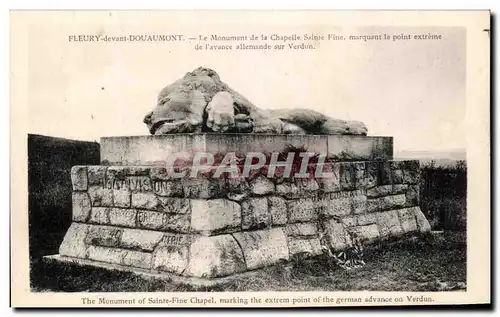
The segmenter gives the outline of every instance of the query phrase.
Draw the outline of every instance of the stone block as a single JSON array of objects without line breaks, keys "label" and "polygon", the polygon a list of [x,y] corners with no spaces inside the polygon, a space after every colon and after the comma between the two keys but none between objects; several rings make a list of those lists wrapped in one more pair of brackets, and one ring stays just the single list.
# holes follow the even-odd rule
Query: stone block
[{"label": "stone block", "polygon": [[210,235],[214,233],[231,232],[241,228],[241,223],[242,219],[241,212],[241,208],[238,203],[225,199],[217,199],[207,200],[191,199],[191,230],[207,235]]},{"label": "stone block", "polygon": [[349,229],[351,233],[357,237],[361,243],[365,243],[369,244],[374,242],[378,240],[379,236],[380,236],[378,228],[376,224],[369,224],[371,225],[366,225],[354,227]]},{"label": "stone block", "polygon": [[117,226],[128,227],[132,228],[136,226],[136,217],[137,211],[133,209],[112,208],[107,209],[108,223],[113,226]]},{"label": "stone block", "polygon": [[341,197],[343,198],[329,199],[324,199],[322,211],[324,215],[331,216],[345,216],[350,214],[352,209],[351,206],[351,198],[347,197]]},{"label": "stone block", "polygon": [[379,167],[380,185],[393,185],[392,176],[391,162],[379,162]]},{"label": "stone block", "polygon": [[221,277],[241,272],[246,271],[245,258],[239,245],[233,236],[229,235],[219,235],[217,236],[205,237],[205,236],[197,238],[190,246],[189,254],[190,254],[189,262],[183,274],[187,276],[193,276],[205,278]]},{"label": "stone block", "polygon": [[[317,177],[316,180],[319,186],[319,190],[324,193],[337,192],[341,190],[340,177],[340,164],[336,163],[327,163],[322,165],[322,169],[324,176],[330,175],[330,177]],[[319,165],[315,168],[321,168]]]},{"label": "stone block", "polygon": [[356,195],[354,196],[349,198],[351,203],[351,212],[355,214],[359,214],[366,213],[367,211],[367,197],[364,195]]},{"label": "stone block", "polygon": [[372,137],[348,135],[328,135],[328,152],[331,157],[338,160],[360,161],[377,160],[391,160],[393,157],[393,141],[392,137]]},{"label": "stone block", "polygon": [[341,220],[346,227],[353,227],[357,225],[357,220],[356,216],[345,216],[347,217],[342,217]]},{"label": "stone block", "polygon": [[419,185],[409,185],[408,189],[406,192],[406,202],[405,206],[409,207],[418,206],[419,206],[420,202],[420,190]]},{"label": "stone block", "polygon": [[92,205],[92,206],[97,207],[113,207],[113,191],[109,189],[98,186],[90,186],[88,189],[88,193],[91,199]]},{"label": "stone block", "polygon": [[71,169],[71,179],[73,190],[74,191],[86,191],[88,188],[87,166],[73,166]]},{"label": "stone block", "polygon": [[233,235],[242,249],[248,271],[277,263],[282,260],[289,260],[289,249],[284,231],[280,228],[274,228],[274,229],[246,232],[233,233]]},{"label": "stone block", "polygon": [[353,163],[348,162],[350,163],[340,163],[340,181],[341,189],[345,191],[352,190],[356,189],[356,178],[355,171],[356,173]]},{"label": "stone block", "polygon": [[130,208],[131,204],[131,195],[129,191],[123,190],[113,190],[113,203],[115,207],[128,208]]},{"label": "stone block", "polygon": [[88,222],[94,224],[109,224],[109,211],[112,207],[94,207],[91,209],[90,216]]},{"label": "stone block", "polygon": [[376,198],[384,196],[392,195],[401,194],[405,193],[408,189],[408,185],[404,184],[397,184],[393,185],[384,185],[375,187],[367,190],[367,197],[372,198]]},{"label": "stone block", "polygon": [[403,170],[403,183],[408,184],[418,184],[420,179],[420,170],[419,161],[415,160],[407,160],[409,161],[404,161]]},{"label": "stone block", "polygon": [[150,177],[152,181],[167,181],[172,179],[172,178],[168,173],[166,168],[165,167],[157,166],[151,166],[150,169]]},{"label": "stone block", "polygon": [[321,245],[319,239],[315,238],[311,239],[297,239],[293,238],[288,240],[288,245],[290,257],[300,254],[300,255],[311,256],[316,256],[321,254],[322,250]]},{"label": "stone block", "polygon": [[98,246],[88,246],[88,258],[92,260],[108,263],[136,267],[146,269],[151,269],[152,254],[143,252],[121,249]]},{"label": "stone block", "polygon": [[402,184],[404,181],[404,177],[403,170],[399,169],[396,169],[391,171],[392,175],[392,183],[395,184]]},{"label": "stone block", "polygon": [[153,180],[152,185],[153,191],[156,195],[166,197],[184,197],[183,187],[182,183],[180,179],[176,179],[172,180]]},{"label": "stone block", "polygon": [[365,161],[366,167],[365,178],[361,187],[367,189],[372,188],[376,186],[380,183],[380,177],[379,166],[380,166],[379,162],[373,161],[367,161],[366,163]]},{"label": "stone block", "polygon": [[153,253],[153,269],[161,271],[171,272],[180,275],[182,275],[188,264],[189,258],[189,247],[195,237],[190,235],[174,234],[166,233],[158,245]]},{"label": "stone block", "polygon": [[317,224],[315,223],[296,223],[294,224],[289,224],[284,228],[287,236],[291,237],[312,238],[317,237],[318,233],[317,228]]},{"label": "stone block", "polygon": [[427,220],[425,216],[422,212],[420,208],[418,206],[416,207],[412,207],[413,211],[413,212],[415,215],[418,228],[420,232],[425,233],[429,232],[431,231],[431,227],[428,220]]},{"label": "stone block", "polygon": [[147,251],[152,252],[162,239],[164,234],[163,232],[147,230],[133,229],[124,229],[122,233],[121,238],[119,245],[120,248],[131,249],[143,251]]},{"label": "stone block", "polygon": [[99,246],[114,247],[118,247],[120,244],[121,237],[123,233],[123,229],[114,227],[93,225],[88,228],[88,232],[85,241],[86,244],[90,245]]},{"label": "stone block", "polygon": [[373,199],[369,199],[367,202],[367,212],[373,212],[394,209],[399,209],[405,206],[406,198],[405,194],[399,194],[397,195],[391,195]]},{"label": "stone block", "polygon": [[399,209],[398,212],[399,218],[401,225],[401,227],[404,233],[409,233],[418,232],[418,228],[414,211],[412,208],[407,208],[403,209]]},{"label": "stone block", "polygon": [[316,204],[313,199],[307,198],[303,198],[305,199],[291,200],[287,201],[288,213],[288,219],[290,223],[303,222],[307,222],[314,221],[318,219],[318,211],[316,207]]},{"label": "stone block", "polygon": [[277,194],[285,198],[289,199],[293,199],[299,197],[300,193],[299,187],[293,182],[289,181],[285,181],[281,183],[276,185],[276,190]]},{"label": "stone block", "polygon": [[270,226],[272,221],[271,216],[269,212],[268,205],[268,201],[266,197],[260,197],[258,198],[250,198],[243,202],[241,206],[242,222],[242,229],[244,230],[267,227]]},{"label": "stone block", "polygon": [[272,194],[275,192],[275,184],[268,178],[262,175],[259,175],[259,176],[249,182],[250,188],[253,195],[260,196]]},{"label": "stone block", "polygon": [[352,246],[352,241],[348,233],[345,229],[345,227],[342,223],[335,219],[328,219],[323,224],[325,230],[324,234],[325,234],[324,240],[328,243],[329,247],[335,250],[342,250]]},{"label": "stone block", "polygon": [[59,248],[59,254],[65,256],[81,258],[87,258],[87,246],[85,242],[88,231],[89,225],[73,222],[66,233],[62,242]]},{"label": "stone block", "polygon": [[141,192],[132,193],[131,198],[131,204],[132,208],[142,209],[154,211],[159,211],[169,213],[186,214],[190,212],[190,207],[189,200],[184,198],[170,197],[165,197],[157,196],[153,193],[149,192],[145,193]]},{"label": "stone block", "polygon": [[137,212],[137,226],[140,228],[154,230],[175,232],[178,233],[185,233],[189,232],[190,228],[190,214],[175,214],[151,211],[139,210]]},{"label": "stone block", "polygon": [[397,237],[402,235],[403,233],[399,219],[398,212],[397,210],[392,210],[390,211],[379,212],[375,214],[377,218],[377,222],[381,238],[392,237]]},{"label": "stone block", "polygon": [[286,202],[283,198],[275,196],[271,196],[269,197],[268,198],[268,205],[269,211],[271,218],[271,222],[273,226],[281,225],[286,224],[288,220],[287,213],[287,209]]},{"label": "stone block", "polygon": [[365,214],[361,214],[356,216],[357,220],[357,224],[360,226],[363,226],[377,223],[376,214],[374,213],[369,213]]},{"label": "stone block", "polygon": [[311,195],[311,194],[315,194],[317,193],[319,189],[319,185],[317,181],[313,178],[295,178],[295,183],[298,188],[301,197],[307,197]]},{"label": "stone block", "polygon": [[249,196],[251,192],[250,187],[247,181],[244,177],[229,177],[226,179],[227,193],[227,198],[231,200],[241,202]]},{"label": "stone block", "polygon": [[106,182],[106,174],[107,166],[97,165],[93,166],[88,166],[87,169],[88,181],[88,185],[92,186],[95,185],[99,185],[102,187]]},{"label": "stone block", "polygon": [[72,192],[72,220],[76,222],[86,222],[89,220],[91,208],[91,203],[90,198],[88,194],[84,192]]},{"label": "stone block", "polygon": [[185,177],[181,179],[185,198],[192,198],[207,199],[214,198],[221,198],[225,197],[226,193],[226,182],[224,178],[220,178],[214,177],[212,172],[208,173],[198,173],[198,177]]}]

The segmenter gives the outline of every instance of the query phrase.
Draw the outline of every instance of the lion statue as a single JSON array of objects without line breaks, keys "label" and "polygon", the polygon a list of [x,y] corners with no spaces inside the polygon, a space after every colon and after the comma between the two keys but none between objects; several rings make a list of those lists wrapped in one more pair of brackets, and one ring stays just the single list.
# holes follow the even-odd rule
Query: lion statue
[{"label": "lion statue", "polygon": [[363,123],[358,121],[347,121],[331,118],[311,109],[282,109],[268,110],[259,108],[251,103],[250,101],[223,82],[215,71],[209,68],[199,67],[165,88],[159,93],[156,107],[144,117],[144,122],[152,135],[159,135],[177,133],[199,133],[203,132],[222,133],[257,133],[280,134],[338,134],[367,135],[367,129]]}]

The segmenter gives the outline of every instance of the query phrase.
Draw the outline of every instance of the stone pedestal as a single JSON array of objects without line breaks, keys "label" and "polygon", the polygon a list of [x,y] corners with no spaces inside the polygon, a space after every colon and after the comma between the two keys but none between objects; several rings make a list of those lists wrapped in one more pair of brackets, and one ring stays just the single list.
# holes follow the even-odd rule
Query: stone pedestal
[{"label": "stone pedestal", "polygon": [[[229,135],[174,135],[121,138],[102,138],[101,143],[102,166],[74,166],[71,172],[73,188],[73,221],[59,249],[61,257],[85,260],[86,264],[100,266],[105,263],[133,271],[137,270],[158,274],[163,272],[180,276],[213,279],[257,269],[300,255],[319,255],[325,243],[337,250],[351,247],[353,233],[365,244],[430,231],[429,224],[419,207],[419,161],[392,161],[392,138],[381,138],[354,136]],[[235,152],[237,157],[250,152],[282,152],[291,148],[302,151],[329,154],[325,164],[311,163],[307,165],[308,177],[282,177],[278,166],[273,177],[269,178],[270,162],[246,176],[216,175],[216,168],[206,169],[195,178],[189,177],[190,166],[184,167],[185,177],[173,178],[162,164],[171,154],[181,151],[193,154],[198,151],[220,154]],[[319,177],[315,171],[320,167],[329,177]]]}]

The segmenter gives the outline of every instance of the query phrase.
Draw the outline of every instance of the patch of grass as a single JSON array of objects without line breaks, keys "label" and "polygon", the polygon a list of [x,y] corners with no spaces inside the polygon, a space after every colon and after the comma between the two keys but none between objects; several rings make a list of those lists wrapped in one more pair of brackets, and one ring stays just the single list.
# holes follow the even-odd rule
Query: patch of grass
[{"label": "patch of grass", "polygon": [[432,291],[465,290],[466,276],[466,241],[465,234],[460,232],[450,232],[443,235],[431,235],[415,239],[402,241],[391,244],[376,245],[366,250],[366,265],[358,269],[346,271],[335,266],[331,260],[325,257],[319,257],[311,259],[296,259],[289,263],[284,263],[264,268],[250,278],[243,276],[236,276],[227,283],[213,287],[199,287],[183,284],[178,284],[155,278],[140,277],[130,273],[107,270],[99,268],[70,265],[45,264],[40,261],[32,262],[32,291],[93,292],[144,292],[225,291],[357,291],[365,290],[378,291]]}]

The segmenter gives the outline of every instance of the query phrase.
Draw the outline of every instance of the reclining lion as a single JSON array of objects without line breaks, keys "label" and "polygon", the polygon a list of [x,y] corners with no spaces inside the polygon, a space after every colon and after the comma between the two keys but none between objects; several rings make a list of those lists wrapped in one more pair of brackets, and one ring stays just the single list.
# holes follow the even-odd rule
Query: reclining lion
[{"label": "reclining lion", "polygon": [[213,132],[220,133],[258,133],[281,134],[344,134],[367,135],[367,130],[364,124],[358,121],[345,121],[331,118],[311,109],[288,109],[266,110],[257,107],[244,97],[221,81],[217,73],[213,69],[199,67],[159,92],[157,106],[145,116],[144,120],[151,134],[156,135],[175,133]]}]

